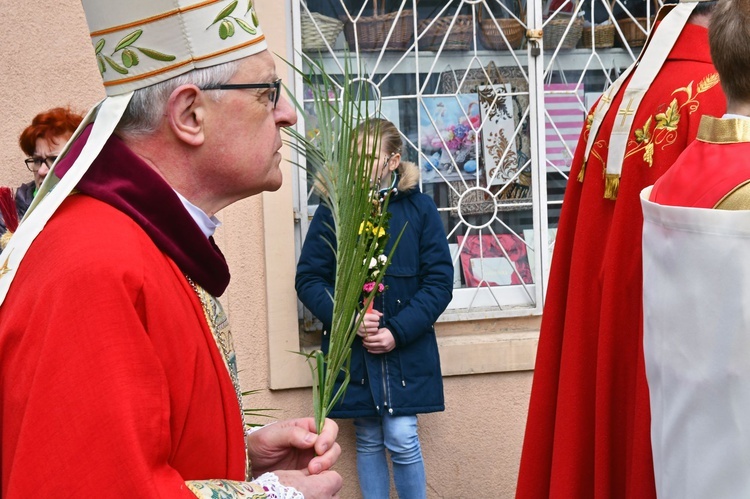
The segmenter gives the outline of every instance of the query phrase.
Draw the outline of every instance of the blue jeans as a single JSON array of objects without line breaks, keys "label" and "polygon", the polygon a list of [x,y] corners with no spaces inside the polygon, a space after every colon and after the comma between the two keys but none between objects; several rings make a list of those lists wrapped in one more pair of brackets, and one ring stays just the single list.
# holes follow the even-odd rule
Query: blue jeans
[{"label": "blue jeans", "polygon": [[354,420],[357,450],[357,469],[361,491],[364,499],[389,499],[390,479],[385,449],[390,450],[395,485],[400,499],[426,499],[426,479],[423,460],[417,430],[417,416],[391,416],[387,415],[383,417],[358,418]]}]

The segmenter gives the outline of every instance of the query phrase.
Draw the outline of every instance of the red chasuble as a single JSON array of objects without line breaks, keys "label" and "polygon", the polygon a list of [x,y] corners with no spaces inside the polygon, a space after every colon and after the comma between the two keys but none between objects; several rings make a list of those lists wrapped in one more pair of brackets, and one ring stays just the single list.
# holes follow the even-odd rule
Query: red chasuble
[{"label": "red chasuble", "polygon": [[[2,498],[61,497],[195,497],[187,488],[185,480],[218,479],[245,480],[245,453],[243,425],[234,386],[208,324],[200,301],[185,274],[204,288],[221,295],[229,278],[223,257],[189,217],[174,192],[114,136],[78,187],[83,192],[69,196],[29,249],[0,312],[0,433],[2,440]],[[76,144],[70,154],[75,157],[82,146]]]},{"label": "red chasuble", "polygon": [[646,499],[655,496],[649,429],[649,401],[642,352],[641,249],[642,212],[638,193],[661,176],[696,135],[701,114],[722,116],[726,105],[710,58],[706,28],[687,24],[636,113],[615,199],[606,199],[604,175],[608,141],[625,86],[615,97],[582,172],[588,127],[583,130],[576,152],[563,204],[543,316],[517,491],[517,498],[629,498]]}]

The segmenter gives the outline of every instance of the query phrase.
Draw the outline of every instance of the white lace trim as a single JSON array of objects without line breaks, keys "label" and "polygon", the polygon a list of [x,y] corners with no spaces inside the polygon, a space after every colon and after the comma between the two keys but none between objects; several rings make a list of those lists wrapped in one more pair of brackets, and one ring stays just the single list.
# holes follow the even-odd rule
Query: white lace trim
[{"label": "white lace trim", "polygon": [[288,487],[280,484],[278,477],[273,473],[268,472],[253,480],[263,487],[266,492],[267,499],[304,499],[304,495],[292,487]]},{"label": "white lace trim", "polygon": [[248,427],[245,431],[245,435],[247,436],[254,432],[259,430],[276,423],[276,421],[260,426],[252,426]]}]

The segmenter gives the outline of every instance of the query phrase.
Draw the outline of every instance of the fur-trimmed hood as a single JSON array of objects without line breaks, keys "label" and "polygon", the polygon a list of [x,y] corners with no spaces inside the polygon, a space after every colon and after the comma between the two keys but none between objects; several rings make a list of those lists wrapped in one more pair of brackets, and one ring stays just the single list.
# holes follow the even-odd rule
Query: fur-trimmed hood
[{"label": "fur-trimmed hood", "polygon": [[402,161],[398,167],[399,177],[397,188],[399,192],[403,193],[411,190],[419,185],[420,173],[419,168],[414,162]]}]

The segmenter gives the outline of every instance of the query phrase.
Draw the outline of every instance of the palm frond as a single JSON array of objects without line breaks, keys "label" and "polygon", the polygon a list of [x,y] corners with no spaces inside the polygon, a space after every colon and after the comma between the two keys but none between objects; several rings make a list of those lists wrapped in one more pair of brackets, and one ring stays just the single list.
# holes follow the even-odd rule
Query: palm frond
[{"label": "palm frond", "polygon": [[[367,86],[352,85],[351,66],[347,55],[344,62],[343,85],[339,85],[325,70],[321,62],[308,59],[310,71],[307,75],[295,68],[313,94],[314,113],[318,121],[318,130],[309,136],[292,129],[285,129],[290,139],[285,142],[302,158],[297,165],[302,168],[319,184],[322,201],[331,211],[336,245],[328,243],[335,254],[336,272],[333,299],[333,312],[328,353],[316,352],[308,357],[313,379],[313,403],[317,426],[320,432],[326,416],[344,393],[348,384],[351,347],[362,319],[356,321],[357,314],[361,312],[362,288],[368,276],[368,263],[378,249],[377,238],[360,237],[360,225],[371,216],[373,197],[376,193],[371,181],[372,163],[380,143],[379,136],[371,137],[368,132],[370,116],[380,114],[372,108]],[[386,212],[384,208],[376,226],[385,228]],[[335,389],[336,378],[343,371],[345,379],[339,389]],[[364,298],[365,303],[373,300],[374,291]],[[386,273],[382,272],[378,278],[375,290]],[[305,108],[290,95],[298,109]]]}]

